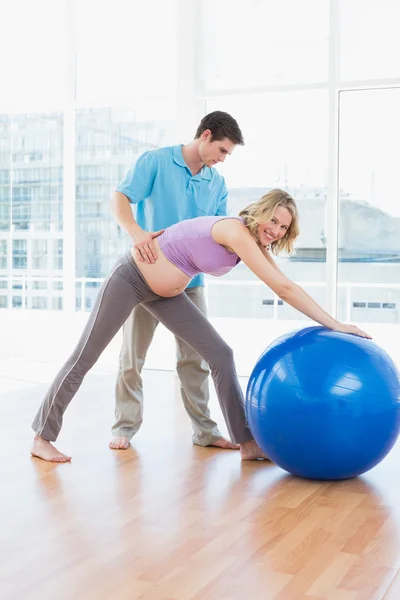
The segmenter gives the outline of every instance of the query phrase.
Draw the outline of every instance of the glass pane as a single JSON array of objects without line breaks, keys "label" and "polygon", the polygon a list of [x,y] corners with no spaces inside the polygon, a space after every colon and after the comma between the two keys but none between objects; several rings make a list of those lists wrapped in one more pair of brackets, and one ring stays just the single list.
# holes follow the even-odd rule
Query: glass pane
[{"label": "glass pane", "polygon": [[0,110],[14,110],[19,107],[59,107],[65,102],[68,78],[67,41],[68,24],[67,11],[67,2],[63,0],[13,0],[0,3],[0,63],[1,81]]},{"label": "glass pane", "polygon": [[11,116],[12,158],[12,223],[14,231],[22,230],[39,231],[62,231],[63,165],[63,114],[30,114]]},{"label": "glass pane", "polygon": [[[4,239],[0,239],[0,274],[2,271],[5,273],[7,269],[7,258],[8,254],[7,247],[7,241],[9,240],[2,238]],[[0,287],[1,285],[1,280],[0,282]]]},{"label": "glass pane", "polygon": [[[124,176],[129,168],[143,152],[176,142],[176,113],[163,103],[157,104],[147,102],[133,109],[102,108],[79,110],[76,116],[76,276],[96,279],[107,276],[112,266],[119,255],[126,252],[130,243],[128,236],[117,225],[110,208],[110,201],[117,185]],[[90,310],[97,292],[93,284],[88,283],[82,288],[77,286],[76,305],[78,309]]]},{"label": "glass pane", "polygon": [[339,319],[372,323],[400,323],[400,199],[398,191],[398,167],[400,159],[400,89],[368,90],[340,93],[340,203],[339,238],[339,288],[338,305]]},{"label": "glass pane", "polygon": [[22,269],[27,270],[27,240],[23,239],[16,239],[18,240],[13,239],[12,247],[13,251],[12,262],[13,269]]},{"label": "glass pane", "polygon": [[[222,108],[232,114],[241,127],[245,140],[245,146],[234,151],[219,168],[226,179],[229,192],[230,213],[235,214],[250,202],[260,199],[268,190],[277,187],[285,189],[292,194],[298,204],[301,234],[296,242],[297,252],[294,256],[277,258],[277,262],[288,277],[298,282],[322,305],[326,305],[326,200],[328,140],[328,96],[322,91],[289,93],[225,98],[223,103],[213,99],[207,102],[207,112]],[[207,277],[211,316],[222,316],[228,309],[231,316],[239,318],[275,316],[284,319],[298,319],[302,316],[288,305],[270,304],[265,300],[273,300],[273,294],[245,265],[241,264],[228,274],[220,278]],[[234,281],[240,281],[242,286],[228,287]]]},{"label": "glass pane", "polygon": [[47,298],[42,296],[33,296],[32,299],[32,309],[46,310],[48,306]]},{"label": "glass pane", "polygon": [[400,36],[398,31],[400,20],[400,3],[396,0],[341,0],[340,5],[340,76],[342,80],[361,80],[375,78],[399,77]]},{"label": "glass pane", "polygon": [[11,127],[11,121],[9,115],[0,115],[0,308],[8,308],[8,298],[7,294],[8,284],[8,257],[9,259],[8,247],[11,224]]},{"label": "glass pane", "polygon": [[[9,276],[8,267],[12,269],[12,290],[21,290],[12,297],[9,307],[45,309],[51,305],[47,291],[47,278],[53,275],[54,271],[62,268],[63,188],[63,115],[59,113],[0,115],[0,276],[5,277],[1,281],[6,283]],[[45,290],[40,300],[36,290]]]},{"label": "glass pane", "polygon": [[119,0],[79,0],[75,5],[77,57],[77,102],[88,104],[122,104],[129,99],[147,96],[170,96],[175,94],[177,83],[176,69],[177,65],[177,0]]},{"label": "glass pane", "polygon": [[63,240],[61,239],[54,239],[53,242],[53,253],[52,257],[53,261],[53,265],[52,266],[53,270],[59,270],[59,271],[63,269]]},{"label": "glass pane", "polygon": [[52,309],[55,310],[63,310],[63,298],[61,297],[53,297],[52,300]]},{"label": "glass pane", "polygon": [[276,2],[269,0],[251,0],[247,2],[240,0],[203,0],[202,28],[203,46],[203,78],[207,90],[215,89],[219,90],[301,83],[323,82],[328,80],[328,0],[283,0]]},{"label": "glass pane", "polygon": [[9,115],[0,115],[0,232],[10,231],[11,207],[11,120]]},{"label": "glass pane", "polygon": [[12,307],[15,309],[20,309],[25,308],[22,296],[13,296],[12,299]]}]

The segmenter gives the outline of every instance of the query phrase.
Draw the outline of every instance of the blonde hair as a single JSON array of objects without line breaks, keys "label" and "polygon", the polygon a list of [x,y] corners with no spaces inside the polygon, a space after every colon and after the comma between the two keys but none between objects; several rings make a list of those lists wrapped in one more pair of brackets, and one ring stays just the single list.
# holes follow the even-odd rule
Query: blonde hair
[{"label": "blonde hair", "polygon": [[272,189],[259,200],[252,203],[240,211],[239,216],[244,217],[244,223],[259,245],[260,243],[258,229],[259,225],[267,223],[273,216],[277,208],[281,206],[287,209],[291,215],[292,219],[291,223],[284,236],[270,245],[271,251],[276,255],[283,251],[291,255],[294,251],[294,243],[299,234],[299,227],[298,212],[296,204],[293,198],[286,192],[280,189]]}]

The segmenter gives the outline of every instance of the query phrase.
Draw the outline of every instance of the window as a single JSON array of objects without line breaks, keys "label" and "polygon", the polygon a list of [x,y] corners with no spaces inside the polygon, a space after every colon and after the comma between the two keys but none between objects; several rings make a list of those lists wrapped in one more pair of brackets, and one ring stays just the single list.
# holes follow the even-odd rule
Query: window
[{"label": "window", "polygon": [[7,269],[7,240],[0,240],[0,269]]},{"label": "window", "polygon": [[353,308],[374,309],[388,309],[395,310],[396,308],[396,303],[394,302],[353,302],[352,304]]},{"label": "window", "polygon": [[1,169],[0,170],[0,184],[7,185],[9,185],[10,179],[10,170],[8,169],[3,169],[5,168]]},{"label": "window", "polygon": [[381,306],[384,309],[396,309],[396,303],[390,302],[388,303],[382,303]]},{"label": "window", "polygon": [[[133,98],[143,97],[170,96],[176,94],[177,44],[177,0],[165,2],[158,0],[106,0],[102,2],[95,0],[81,0],[75,4],[77,56],[77,102],[88,104],[112,104],[119,105],[123,102],[131,103]],[[105,148],[109,141],[106,134],[100,131],[95,134],[87,132],[87,139],[94,142],[93,147]],[[118,44],[105,43],[110,37],[110,31],[118,31]],[[156,44],[149,43],[149,34],[151,30],[150,38],[157,40]]]},{"label": "window", "polygon": [[[273,299],[263,299],[262,302],[262,304],[268,306],[272,306],[275,304]],[[278,306],[282,306],[283,305],[283,301],[281,300],[277,300],[277,304]]]},{"label": "window", "polygon": [[[76,277],[105,277],[119,255],[125,252],[129,244],[128,236],[120,230],[110,210],[110,199],[120,180],[143,152],[176,142],[176,112],[165,102],[149,102],[136,100],[130,109],[108,107],[80,109],[76,113]],[[88,165],[87,153],[92,157]]]},{"label": "window", "polygon": [[[0,231],[10,231],[10,217],[11,195],[10,184],[11,162],[11,144],[10,123],[10,119],[8,115],[4,116],[0,114]],[[2,267],[2,260],[0,257],[0,269],[7,267]],[[0,256],[2,252],[0,248]]]},{"label": "window", "polygon": [[329,3],[325,0],[281,0],[277,2],[270,0],[255,1],[225,0],[202,0],[202,33],[204,53],[202,75],[207,90],[221,90],[255,88],[274,85],[306,83],[328,81],[328,19]]},{"label": "window", "polygon": [[53,269],[58,270],[62,270],[63,266],[63,240],[59,239],[53,241]]},{"label": "window", "polygon": [[33,240],[32,245],[32,269],[41,269],[45,270],[47,267],[47,254],[48,244],[47,240]]},{"label": "window", "polygon": [[[32,167],[29,162],[20,163],[16,155],[13,159],[12,206],[12,221],[14,229],[21,230],[41,231],[62,230],[62,206],[63,192],[62,188],[63,178],[63,114],[25,114],[12,116],[12,142],[14,147],[25,149],[27,145],[38,144],[37,150],[42,155],[42,161],[37,157],[37,167]],[[43,166],[51,160],[52,166]]]},{"label": "window", "polygon": [[10,229],[10,208],[11,202],[8,200],[4,201],[6,202],[0,200],[0,230],[7,231]]},{"label": "window", "polygon": [[27,105],[27,90],[29,90],[29,101],[31,105],[40,103],[45,106],[62,104],[66,95],[67,85],[67,44],[68,20],[66,12],[67,3],[51,0],[14,0],[2,4],[2,20],[4,25],[1,29],[0,42],[0,69],[2,80],[2,89],[0,105],[18,107]]},{"label": "window", "polygon": [[367,308],[380,308],[381,306],[382,305],[378,302],[368,302],[367,304]]},{"label": "window", "polygon": [[[316,285],[309,290],[310,295],[322,305],[326,305],[326,288],[319,285],[326,279],[326,220],[328,149],[328,97],[325,91],[313,91],[230,96],[222,99],[213,98],[207,101],[206,112],[223,108],[237,120],[245,136],[245,146],[237,148],[218,169],[225,176],[228,185],[230,213],[235,215],[248,204],[259,199],[272,188],[279,187],[288,191],[296,199],[300,217],[300,225],[305,222],[308,226],[300,227],[301,233],[295,245],[300,251],[290,258],[278,257],[277,262],[287,276],[296,281],[306,281]],[[266,306],[262,307],[264,292],[261,287],[251,288],[246,284],[251,281],[256,286],[260,284],[259,279],[242,263],[219,280],[218,289],[213,282],[209,288],[212,299],[209,310],[210,317],[222,316],[229,301],[229,316],[237,318],[265,318]],[[282,318],[299,319],[299,313],[290,306],[284,305]],[[246,283],[243,292],[229,287],[222,293],[224,283],[234,281]],[[253,299],[246,304],[244,299],[248,293]],[[206,277],[207,283],[216,278]],[[253,306],[252,301],[256,302],[257,308]]]},{"label": "window", "polygon": [[55,310],[62,310],[63,308],[63,299],[60,297],[53,297],[52,300],[52,309]]},{"label": "window", "polygon": [[400,5],[398,0],[340,0],[340,72],[342,80],[362,80],[374,78],[399,77],[398,57],[400,54],[400,39],[398,33],[398,24],[400,20]]},{"label": "window", "polygon": [[[400,290],[389,285],[400,282],[400,204],[396,193],[398,164],[400,153],[400,88],[340,92],[339,176],[340,180],[339,228],[338,301],[338,316],[341,320],[353,318],[346,306],[365,309],[353,312],[356,319],[363,319],[368,310],[368,322],[387,323],[391,313],[388,309],[400,301]],[[354,294],[361,294],[360,282],[364,283],[362,301],[366,306],[354,306],[353,301]],[[396,322],[400,315],[396,315],[390,322]],[[380,310],[384,305],[386,310]]]},{"label": "window", "polygon": [[47,309],[47,297],[39,297],[33,296],[32,299],[32,309],[38,309],[42,310]]},{"label": "window", "polygon": [[22,308],[22,297],[20,296],[13,296],[12,299],[12,307],[15,308]]},{"label": "window", "polygon": [[27,269],[27,240],[22,239],[14,239],[12,243],[13,252],[12,263],[14,269]]}]

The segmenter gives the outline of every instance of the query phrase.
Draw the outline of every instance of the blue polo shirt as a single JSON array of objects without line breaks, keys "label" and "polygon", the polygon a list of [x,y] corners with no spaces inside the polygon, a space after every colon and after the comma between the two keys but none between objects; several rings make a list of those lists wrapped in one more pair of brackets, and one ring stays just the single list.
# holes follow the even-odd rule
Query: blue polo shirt
[{"label": "blue polo shirt", "polygon": [[[117,191],[127,196],[131,203],[136,205],[136,211],[135,218],[139,226],[146,231],[157,231],[168,227],[183,220],[203,216],[227,215],[227,198],[228,194],[224,178],[220,175],[216,169],[204,166],[199,173],[193,176],[185,162],[182,153],[182,144],[146,152],[139,157],[137,161],[129,170],[125,177],[117,187]],[[204,277],[201,273],[192,279],[188,287],[204,285]]]}]

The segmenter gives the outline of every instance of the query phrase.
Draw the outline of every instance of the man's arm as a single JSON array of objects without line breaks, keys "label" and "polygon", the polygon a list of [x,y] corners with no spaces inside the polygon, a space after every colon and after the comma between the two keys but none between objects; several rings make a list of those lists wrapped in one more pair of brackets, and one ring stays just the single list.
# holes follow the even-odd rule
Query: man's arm
[{"label": "man's arm", "polygon": [[122,193],[118,191],[114,193],[111,203],[111,208],[114,215],[119,226],[127,232],[132,241],[133,246],[137,252],[137,256],[141,262],[154,263],[157,258],[157,254],[153,242],[154,239],[163,233],[164,229],[157,232],[148,232],[141,229],[134,218],[130,203],[129,198]]},{"label": "man's arm", "polygon": [[136,222],[134,218],[129,198],[123,193],[116,191],[113,196],[111,202],[111,209],[119,226],[128,234],[132,241],[134,240],[136,235],[143,231]]},{"label": "man's arm", "polygon": [[157,254],[152,240],[164,231],[154,232],[148,232],[143,230],[137,223],[133,215],[131,207],[131,203],[136,204],[145,200],[150,196],[152,189],[156,172],[156,167],[155,162],[150,152],[146,152],[137,160],[136,164],[131,167],[123,180],[119,185],[111,200],[111,209],[120,227],[127,232],[132,241],[132,244],[136,251],[136,255],[140,261],[148,263],[154,263],[157,257]]}]

